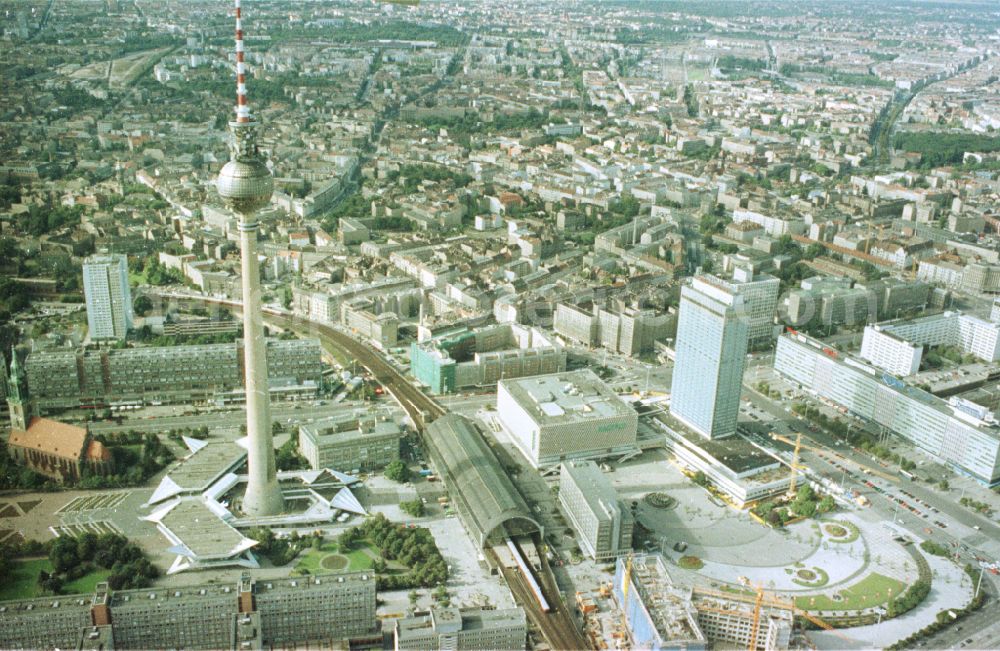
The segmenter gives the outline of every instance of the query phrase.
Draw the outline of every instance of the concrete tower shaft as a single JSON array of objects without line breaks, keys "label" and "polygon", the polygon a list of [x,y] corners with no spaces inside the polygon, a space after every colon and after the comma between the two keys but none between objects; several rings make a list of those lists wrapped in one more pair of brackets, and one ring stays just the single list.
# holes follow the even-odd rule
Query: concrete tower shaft
[{"label": "concrete tower shaft", "polygon": [[261,294],[257,248],[257,236],[258,224],[244,216],[240,221],[242,287],[244,307],[243,317],[245,350],[245,378],[248,448],[248,481],[243,503],[243,511],[249,515],[260,516],[279,514],[283,511],[283,499],[276,477],[276,466],[270,415],[266,353],[261,308]]},{"label": "concrete tower shaft", "polygon": [[241,0],[235,0],[236,20],[236,60],[237,92],[236,119],[229,124],[232,134],[231,158],[221,170],[216,185],[220,196],[227,206],[239,214],[242,274],[246,404],[248,445],[248,483],[243,502],[243,511],[250,516],[267,516],[281,513],[284,507],[283,498],[276,477],[276,467],[270,416],[266,355],[261,306],[261,294],[257,245],[258,222],[254,216],[257,211],[269,204],[273,189],[273,178],[256,144],[256,124],[251,117],[246,95]]}]

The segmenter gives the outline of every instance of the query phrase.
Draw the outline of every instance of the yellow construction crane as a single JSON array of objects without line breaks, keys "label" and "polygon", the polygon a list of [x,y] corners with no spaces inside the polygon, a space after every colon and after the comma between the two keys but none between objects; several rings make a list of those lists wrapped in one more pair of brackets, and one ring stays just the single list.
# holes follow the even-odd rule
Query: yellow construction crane
[{"label": "yellow construction crane", "polygon": [[[780,599],[766,594],[763,586],[753,585],[748,577],[742,576],[739,579],[740,584],[753,592],[753,594],[724,592],[702,588],[695,588],[695,592],[699,594],[725,600],[736,601],[753,605],[753,619],[750,625],[750,638],[747,648],[751,651],[757,651],[757,642],[760,636],[760,616],[764,606],[791,611],[793,616],[800,616],[843,640],[850,639],[828,623],[796,606],[794,602]],[[702,605],[696,605],[696,609],[744,617],[747,613]]]},{"label": "yellow construction crane", "polygon": [[794,442],[776,432],[771,431],[770,435],[772,439],[779,440],[794,446],[793,458],[789,466],[791,471],[789,487],[787,495],[789,499],[793,499],[796,494],[798,473],[800,469],[804,469],[804,467],[799,465],[802,434],[799,432]]},{"label": "yellow construction crane", "polygon": [[[757,585],[756,589],[757,593],[754,602],[754,607],[753,611],[750,635],[748,646],[749,651],[756,651],[757,645],[757,641],[760,625],[760,616],[764,594],[763,588]],[[794,484],[794,476],[795,470],[793,466],[793,482]]]},{"label": "yellow construction crane", "polygon": [[[772,431],[769,436],[775,440],[783,442],[796,448],[794,462],[798,464],[799,449],[806,449],[821,454],[835,455],[846,462],[847,459],[834,451],[813,446],[801,443],[802,433],[798,432],[795,442],[787,437]],[[876,475],[889,481],[898,482],[899,478],[888,474],[879,470],[860,463],[851,461],[858,465],[863,472]],[[804,469],[801,464],[798,469]]]}]

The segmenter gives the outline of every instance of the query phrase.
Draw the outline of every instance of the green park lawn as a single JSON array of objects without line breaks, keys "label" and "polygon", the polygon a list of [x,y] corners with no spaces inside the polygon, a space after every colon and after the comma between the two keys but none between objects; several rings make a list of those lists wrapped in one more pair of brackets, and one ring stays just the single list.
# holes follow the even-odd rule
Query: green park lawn
[{"label": "green park lawn", "polygon": [[[51,572],[53,568],[50,559],[44,558],[24,561],[16,561],[12,564],[10,574],[7,580],[0,585],[0,600],[25,599],[46,596],[38,584],[38,576],[41,571]],[[100,569],[64,584],[60,594],[81,594],[92,593],[99,582],[106,581],[112,571],[104,569]]]},{"label": "green park lawn", "polygon": [[335,569],[329,569],[322,566],[323,559],[328,556],[335,555],[340,555],[338,544],[331,542],[323,545],[318,550],[310,547],[299,555],[299,560],[294,569],[298,572],[314,574],[335,571],[358,571],[371,569],[373,564],[373,558],[371,554],[377,554],[376,550],[367,546],[354,549],[347,553],[342,555],[348,559],[349,563],[346,567],[342,567]]},{"label": "green park lawn", "polygon": [[24,561],[19,561],[12,563],[10,573],[7,580],[0,584],[0,600],[25,599],[43,595],[37,581],[40,571],[51,572],[53,568],[48,558]]},{"label": "green park lawn", "polygon": [[795,599],[795,605],[799,608],[812,611],[823,610],[856,610],[885,604],[892,598],[899,596],[905,589],[905,584],[898,580],[876,573],[871,573],[863,579],[851,586],[840,591],[842,599],[838,601],[826,595],[808,596],[799,597]]},{"label": "green park lawn", "polygon": [[67,594],[79,594],[92,593],[98,583],[106,581],[112,572],[108,569],[99,569],[63,585],[62,593]]}]

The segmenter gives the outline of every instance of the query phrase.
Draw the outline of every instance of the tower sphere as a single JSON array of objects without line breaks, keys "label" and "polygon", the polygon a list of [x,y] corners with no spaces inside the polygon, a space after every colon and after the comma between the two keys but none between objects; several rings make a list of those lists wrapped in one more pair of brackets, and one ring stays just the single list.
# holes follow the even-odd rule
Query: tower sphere
[{"label": "tower sphere", "polygon": [[262,160],[258,158],[238,158],[228,161],[220,170],[216,184],[219,195],[228,207],[241,214],[249,215],[268,205],[273,192],[274,185],[272,175]]}]

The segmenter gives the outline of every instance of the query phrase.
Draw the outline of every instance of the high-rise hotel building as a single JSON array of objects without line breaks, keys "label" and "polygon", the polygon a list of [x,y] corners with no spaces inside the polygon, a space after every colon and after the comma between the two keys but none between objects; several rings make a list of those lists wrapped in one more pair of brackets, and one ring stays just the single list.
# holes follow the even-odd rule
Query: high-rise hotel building
[{"label": "high-rise hotel building", "polygon": [[676,342],[676,356],[671,389],[671,415],[698,433],[710,439],[733,435],[736,431],[749,326],[744,314],[744,298],[733,284],[720,281],[712,276],[697,276],[682,288]]}]

